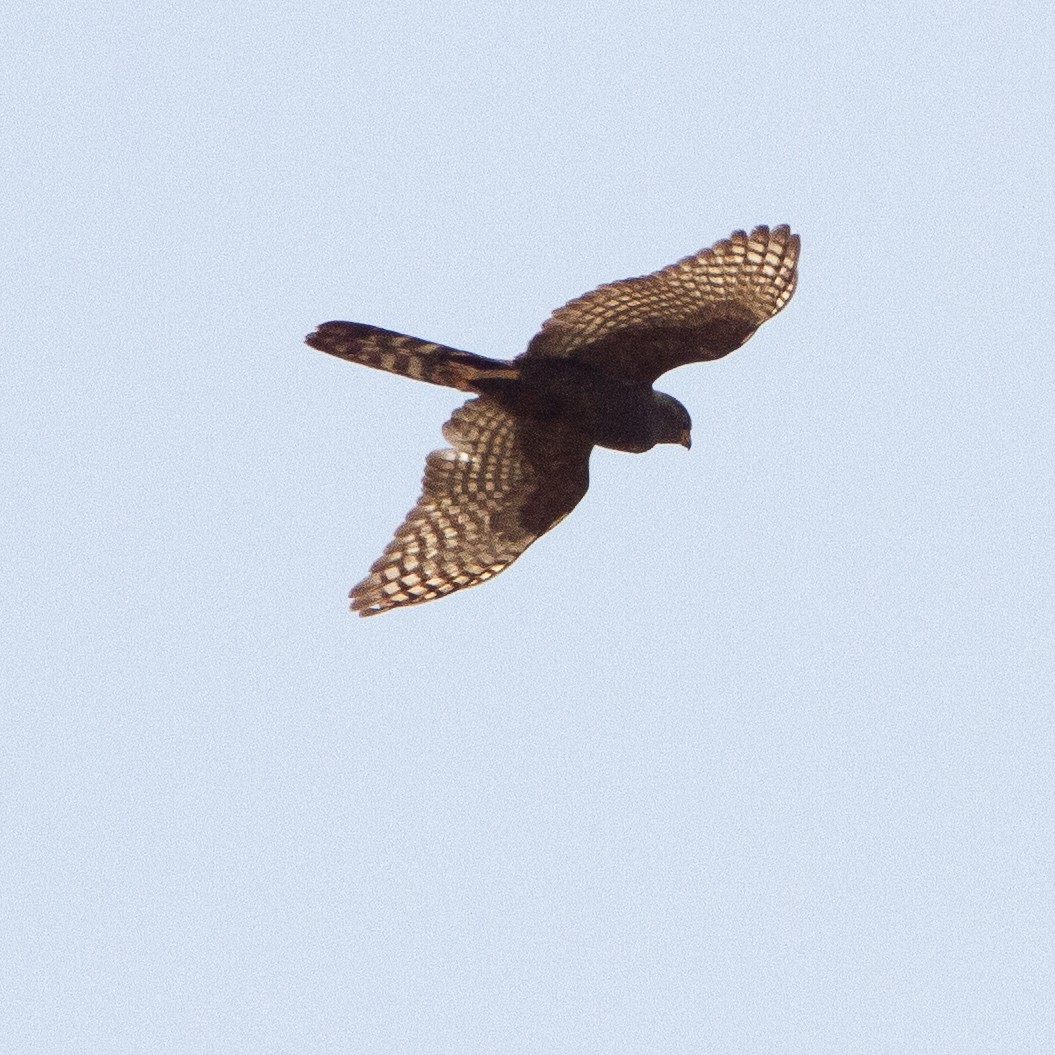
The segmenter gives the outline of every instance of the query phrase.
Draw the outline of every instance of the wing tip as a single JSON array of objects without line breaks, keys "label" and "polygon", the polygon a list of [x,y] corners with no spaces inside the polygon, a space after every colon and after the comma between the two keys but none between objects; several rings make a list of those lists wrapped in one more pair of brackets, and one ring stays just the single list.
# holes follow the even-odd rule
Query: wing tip
[{"label": "wing tip", "polygon": [[362,617],[366,617],[378,614],[394,606],[385,595],[375,574],[371,572],[367,577],[358,583],[349,591],[350,610]]},{"label": "wing tip", "polygon": [[796,257],[801,246],[801,238],[799,234],[792,232],[790,225],[785,223],[777,225],[771,228],[766,225],[759,225],[751,231],[750,239],[757,239],[769,243],[774,241],[784,246],[786,255],[790,249]]}]

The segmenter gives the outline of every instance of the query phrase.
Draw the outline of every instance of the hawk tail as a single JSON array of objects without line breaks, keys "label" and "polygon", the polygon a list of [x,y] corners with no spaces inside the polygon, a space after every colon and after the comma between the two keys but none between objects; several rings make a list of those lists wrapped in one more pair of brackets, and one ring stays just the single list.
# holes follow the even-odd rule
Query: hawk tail
[{"label": "hawk tail", "polygon": [[468,392],[481,392],[480,382],[511,380],[517,378],[517,369],[511,364],[365,324],[335,321],[322,324],[305,338],[305,343],[314,348],[347,360],[415,379]]}]

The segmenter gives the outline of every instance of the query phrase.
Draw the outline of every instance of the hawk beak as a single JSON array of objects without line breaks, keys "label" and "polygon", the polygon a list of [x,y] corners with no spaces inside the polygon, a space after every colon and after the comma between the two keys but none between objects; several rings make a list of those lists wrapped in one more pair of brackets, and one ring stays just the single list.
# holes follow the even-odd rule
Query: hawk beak
[{"label": "hawk beak", "polygon": [[687,449],[691,449],[691,433],[689,429],[682,430],[678,443]]}]

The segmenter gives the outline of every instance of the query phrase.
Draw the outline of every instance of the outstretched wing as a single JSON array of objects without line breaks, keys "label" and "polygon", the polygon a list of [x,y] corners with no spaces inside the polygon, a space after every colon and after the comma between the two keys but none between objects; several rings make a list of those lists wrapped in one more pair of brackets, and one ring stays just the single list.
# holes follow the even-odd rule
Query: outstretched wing
[{"label": "outstretched wing", "polygon": [[740,230],[715,245],[652,274],[604,285],[556,310],[533,339],[523,356],[572,357],[634,381],[651,383],[663,373],[680,365],[719,358],[741,346],[761,324],[781,310],[794,294],[800,239],[784,224],[772,229],[759,225],[749,235]]},{"label": "outstretched wing", "polygon": [[566,427],[522,420],[489,398],[472,399],[455,412],[442,431],[453,447],[428,454],[421,496],[368,576],[351,591],[352,608],[365,617],[394,607],[424,602],[488,580],[512,563],[534,540],[554,526],[575,507],[587,490],[590,444]]}]

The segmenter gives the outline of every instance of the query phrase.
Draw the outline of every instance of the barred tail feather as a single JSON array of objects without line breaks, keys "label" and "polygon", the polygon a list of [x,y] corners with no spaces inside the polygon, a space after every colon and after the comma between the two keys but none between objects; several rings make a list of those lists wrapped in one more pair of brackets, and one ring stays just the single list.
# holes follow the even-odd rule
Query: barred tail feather
[{"label": "barred tail feather", "polygon": [[305,343],[314,348],[353,362],[435,384],[470,392],[479,392],[478,382],[494,379],[514,379],[517,375],[516,368],[510,364],[366,324],[334,321],[322,324],[305,338]]}]

